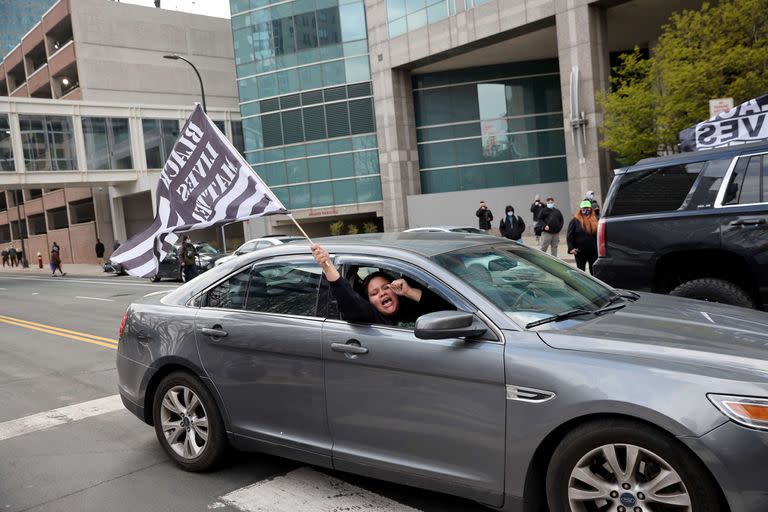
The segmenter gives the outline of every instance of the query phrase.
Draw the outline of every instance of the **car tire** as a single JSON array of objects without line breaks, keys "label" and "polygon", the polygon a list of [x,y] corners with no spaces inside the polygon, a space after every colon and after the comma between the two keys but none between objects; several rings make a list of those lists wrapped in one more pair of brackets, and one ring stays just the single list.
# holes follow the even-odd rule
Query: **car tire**
[{"label": "car tire", "polygon": [[178,466],[187,471],[194,472],[210,471],[220,464],[227,453],[228,445],[224,424],[218,407],[212,395],[205,385],[196,378],[184,372],[174,372],[163,378],[155,392],[153,406],[153,416],[155,431],[159,442],[167,454]]},{"label": "car tire", "polygon": [[696,299],[743,307],[750,308],[755,308],[755,304],[749,294],[740,287],[733,283],[722,279],[710,278],[703,278],[686,282],[673,289],[670,294],[674,296]]},{"label": "car tire", "polygon": [[[665,510],[707,512],[723,512],[721,495],[716,483],[702,463],[672,436],[640,423],[620,419],[597,421],[582,425],[568,433],[556,448],[548,468],[546,479],[546,494],[550,512],[580,512],[590,510],[624,510],[631,512],[638,507],[643,510]],[[630,460],[636,461],[631,471],[627,464]],[[685,505],[689,507],[671,505],[676,501]]]},{"label": "car tire", "polygon": [[150,278],[152,282],[159,282],[161,279],[159,275],[155,275]]}]

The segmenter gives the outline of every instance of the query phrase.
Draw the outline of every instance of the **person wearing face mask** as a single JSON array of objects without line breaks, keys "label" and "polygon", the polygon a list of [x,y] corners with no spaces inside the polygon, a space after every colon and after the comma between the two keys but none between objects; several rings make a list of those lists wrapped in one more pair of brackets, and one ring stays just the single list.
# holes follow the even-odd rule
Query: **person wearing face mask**
[{"label": "person wearing face mask", "polygon": [[493,214],[484,201],[480,201],[480,205],[477,211],[476,210],[476,215],[478,218],[479,229],[487,233],[491,228],[491,223],[493,220]]},{"label": "person wearing face mask", "polygon": [[327,251],[321,245],[313,244],[311,250],[316,262],[320,265],[329,284],[332,293],[337,300],[343,320],[355,323],[394,325],[409,324],[415,321],[417,317],[430,312],[452,309],[444,300],[428,290],[423,290],[413,287],[404,279],[394,279],[383,271],[375,272],[367,276],[363,282],[362,289],[368,300],[353,290],[350,282],[342,276],[333,264]]},{"label": "person wearing face mask", "polygon": [[515,215],[514,208],[509,204],[505,209],[505,217],[500,222],[499,229],[501,236],[521,243],[521,238],[526,226],[522,218]]},{"label": "person wearing face mask", "polygon": [[598,256],[597,249],[597,241],[596,237],[598,221],[590,200],[586,199],[580,203],[579,208],[574,217],[569,224],[566,237],[568,249],[568,253],[574,255],[577,266],[580,270],[584,271],[588,263],[590,275],[593,273],[593,265]]},{"label": "person wearing face mask", "polygon": [[530,210],[532,214],[534,223],[534,232],[536,239],[536,243],[539,244],[542,231],[542,226],[540,222],[540,216],[542,212],[546,207],[542,201],[539,194],[536,194],[534,201],[531,206]]},{"label": "person wearing face mask", "polygon": [[590,201],[592,210],[593,210],[595,217],[599,219],[600,213],[600,209],[598,201],[596,199],[594,191],[591,190],[586,193],[585,199]]},{"label": "person wearing face mask", "polygon": [[559,234],[564,224],[564,220],[562,214],[555,206],[554,199],[550,196],[547,200],[546,209],[542,210],[540,217],[540,221],[542,225],[541,250],[545,253],[551,246],[551,254],[556,257],[559,241]]}]

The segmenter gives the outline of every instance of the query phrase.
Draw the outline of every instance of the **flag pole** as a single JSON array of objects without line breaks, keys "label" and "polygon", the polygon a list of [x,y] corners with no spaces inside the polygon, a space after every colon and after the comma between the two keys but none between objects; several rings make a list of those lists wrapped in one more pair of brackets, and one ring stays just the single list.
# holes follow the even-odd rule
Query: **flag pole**
[{"label": "flag pole", "polygon": [[314,244],[314,243],[311,239],[306,233],[296,220],[291,213],[287,214],[287,215],[294,223],[305,237],[310,243],[310,244]]}]

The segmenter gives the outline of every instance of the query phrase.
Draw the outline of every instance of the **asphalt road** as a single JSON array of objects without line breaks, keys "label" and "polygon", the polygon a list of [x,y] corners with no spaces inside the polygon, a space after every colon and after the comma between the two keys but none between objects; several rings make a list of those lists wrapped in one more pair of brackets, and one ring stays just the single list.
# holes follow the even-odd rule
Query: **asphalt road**
[{"label": "asphalt road", "polygon": [[474,503],[449,496],[307,466],[283,459],[256,454],[234,453],[226,466],[214,473],[194,474],[181,471],[166,458],[155,437],[154,430],[124,410],[117,399],[115,352],[118,329],[125,309],[134,300],[150,292],[179,286],[171,282],[154,283],[129,277],[38,277],[0,272],[0,491],[0,511],[179,511],[220,511],[319,512],[327,510],[375,510],[409,512],[477,512],[489,510]]}]

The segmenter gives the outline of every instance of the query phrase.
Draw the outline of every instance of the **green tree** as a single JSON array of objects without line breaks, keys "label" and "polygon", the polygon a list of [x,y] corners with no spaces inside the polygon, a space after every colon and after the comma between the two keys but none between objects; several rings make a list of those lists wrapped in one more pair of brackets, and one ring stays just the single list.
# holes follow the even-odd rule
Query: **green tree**
[{"label": "green tree", "polygon": [[725,0],[715,5],[706,3],[698,10],[686,10],[672,15],[664,27],[650,59],[643,59],[639,50],[622,56],[621,65],[614,70],[613,92],[597,96],[605,111],[603,147],[617,153],[621,163],[633,163],[639,158],[656,155],[660,148],[675,149],[680,130],[709,118],[708,100],[719,97],[733,97],[735,105],[768,92],[768,0]]},{"label": "green tree", "polygon": [[340,220],[330,224],[330,234],[333,236],[337,236],[343,234],[344,229],[344,225],[345,225],[343,221]]}]

